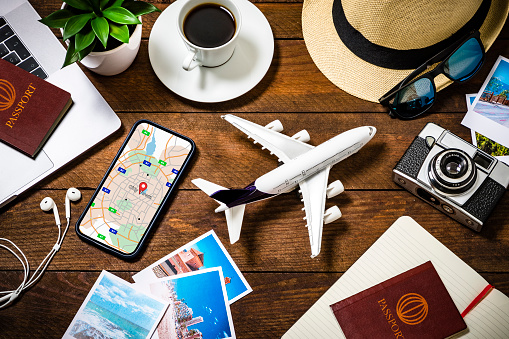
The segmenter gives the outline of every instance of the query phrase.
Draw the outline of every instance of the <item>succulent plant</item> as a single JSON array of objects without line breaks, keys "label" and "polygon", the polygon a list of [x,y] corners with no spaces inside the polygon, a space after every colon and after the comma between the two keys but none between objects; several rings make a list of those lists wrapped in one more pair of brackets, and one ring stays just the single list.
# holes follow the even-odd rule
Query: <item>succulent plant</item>
[{"label": "succulent plant", "polygon": [[[94,50],[107,50],[116,47],[115,42],[118,41],[117,45],[129,42],[130,32],[129,28],[141,23],[138,17],[153,12],[161,12],[158,8],[151,4],[142,1],[126,0],[65,0],[66,5],[63,9],[57,10],[39,21],[51,28],[63,28],[63,40],[68,40],[68,47],[63,67],[82,59]],[[114,38],[113,42],[109,37]]]}]

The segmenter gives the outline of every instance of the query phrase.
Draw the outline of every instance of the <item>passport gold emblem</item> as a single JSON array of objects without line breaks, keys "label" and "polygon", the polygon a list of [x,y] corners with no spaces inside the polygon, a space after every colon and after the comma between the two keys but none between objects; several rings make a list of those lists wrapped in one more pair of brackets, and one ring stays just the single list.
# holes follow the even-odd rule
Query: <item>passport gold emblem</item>
[{"label": "passport gold emblem", "polygon": [[399,300],[396,307],[396,311],[399,318],[403,323],[410,325],[415,325],[419,324],[424,321],[428,313],[428,305],[424,297],[416,293],[409,293],[402,296]]},{"label": "passport gold emblem", "polygon": [[0,79],[0,111],[6,110],[10,108],[13,104],[15,100],[16,96],[16,94],[15,90],[13,86],[9,81],[2,79]]}]

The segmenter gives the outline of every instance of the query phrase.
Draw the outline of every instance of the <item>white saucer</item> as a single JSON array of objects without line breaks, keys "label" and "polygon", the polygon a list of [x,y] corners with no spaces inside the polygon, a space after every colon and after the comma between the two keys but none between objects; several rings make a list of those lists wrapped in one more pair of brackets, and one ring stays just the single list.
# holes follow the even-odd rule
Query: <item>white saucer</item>
[{"label": "white saucer", "polygon": [[182,67],[182,63],[187,53],[187,49],[177,30],[177,16],[184,0],[174,2],[165,10],[161,14],[154,24],[149,39],[149,58],[155,73],[165,86],[180,96],[194,101],[211,103],[226,101],[237,97],[247,92],[259,83],[266,73],[272,61],[274,49],[274,41],[272,31],[267,20],[257,7],[247,0],[236,0],[236,4],[241,12],[242,16],[242,25],[235,51],[230,60],[223,65],[214,68],[198,67],[190,71],[185,71]]}]

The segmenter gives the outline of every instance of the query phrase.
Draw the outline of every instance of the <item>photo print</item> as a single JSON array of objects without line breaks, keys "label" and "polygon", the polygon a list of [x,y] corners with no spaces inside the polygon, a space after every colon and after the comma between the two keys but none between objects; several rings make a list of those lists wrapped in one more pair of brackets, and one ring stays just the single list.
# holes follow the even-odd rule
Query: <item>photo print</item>
[{"label": "photo print", "polygon": [[[481,134],[471,129],[472,140],[472,144],[480,149],[485,152],[495,157],[499,160],[509,165],[509,148],[504,146]],[[467,107],[469,111],[474,100],[475,100],[476,94],[466,94]]]},{"label": "photo print", "polygon": [[174,251],[133,276],[134,282],[151,282],[159,278],[197,271],[214,267],[221,267],[224,276],[227,294],[230,305],[231,304],[251,292],[252,289],[226,250],[213,230],[212,230]]},{"label": "photo print", "polygon": [[509,147],[509,59],[499,56],[491,71],[473,102],[468,112],[463,119],[462,124],[479,133],[489,139],[506,147]]},{"label": "photo print", "polygon": [[168,307],[168,301],[159,300],[148,294],[138,291],[129,283],[108,272],[103,270],[62,338],[105,338],[126,339],[151,338],[156,328]]},{"label": "photo print", "polygon": [[171,276],[157,280],[151,283],[135,283],[141,288],[159,298],[169,302],[168,310],[158,326],[153,338],[166,339],[193,338],[213,339],[226,338],[235,338],[235,334],[222,271],[219,267],[189,273]]}]

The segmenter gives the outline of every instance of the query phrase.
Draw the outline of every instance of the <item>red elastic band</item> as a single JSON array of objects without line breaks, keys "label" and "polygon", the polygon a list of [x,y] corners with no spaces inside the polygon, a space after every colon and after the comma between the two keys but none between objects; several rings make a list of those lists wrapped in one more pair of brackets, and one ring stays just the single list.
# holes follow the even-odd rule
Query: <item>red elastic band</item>
[{"label": "red elastic band", "polygon": [[488,284],[478,296],[471,302],[461,314],[462,317],[464,318],[480,301],[488,295],[490,291],[494,288],[492,285]]}]

